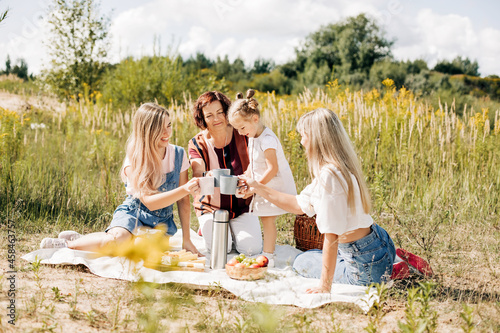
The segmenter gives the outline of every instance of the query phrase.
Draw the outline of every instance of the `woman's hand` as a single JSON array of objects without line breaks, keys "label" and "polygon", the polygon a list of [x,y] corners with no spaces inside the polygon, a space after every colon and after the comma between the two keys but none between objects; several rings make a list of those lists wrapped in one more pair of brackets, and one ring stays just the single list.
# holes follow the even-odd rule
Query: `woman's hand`
[{"label": "woman's hand", "polygon": [[327,287],[327,286],[320,285],[320,286],[307,289],[306,292],[306,293],[310,294],[323,293],[330,293],[331,291],[331,286]]},{"label": "woman's hand", "polygon": [[310,294],[313,293],[330,293],[331,291],[332,282],[325,282],[322,277],[320,280],[320,285],[317,287],[310,288],[306,290],[306,293]]},{"label": "woman's hand", "polygon": [[194,254],[196,254],[201,257],[204,257],[204,255],[200,253],[190,239],[185,239],[187,240],[183,240],[182,248],[193,253]]},{"label": "woman's hand", "polygon": [[189,180],[186,184],[182,185],[183,189],[187,191],[190,194],[194,196],[200,193],[199,181],[198,178],[191,178],[193,179]]},{"label": "woman's hand", "polygon": [[305,214],[302,210],[297,201],[296,195],[289,194],[278,191],[267,186],[259,182],[253,178],[247,177],[245,175],[241,175],[237,177],[239,177],[246,185],[248,193],[256,194],[267,200],[272,203],[281,208],[291,213],[298,214]]},{"label": "woman's hand", "polygon": [[254,179],[244,174],[237,177],[240,179],[240,180],[238,184],[239,186],[240,184],[247,188],[247,190],[252,192],[253,193],[255,191],[255,187],[259,185],[261,183],[259,183]]}]

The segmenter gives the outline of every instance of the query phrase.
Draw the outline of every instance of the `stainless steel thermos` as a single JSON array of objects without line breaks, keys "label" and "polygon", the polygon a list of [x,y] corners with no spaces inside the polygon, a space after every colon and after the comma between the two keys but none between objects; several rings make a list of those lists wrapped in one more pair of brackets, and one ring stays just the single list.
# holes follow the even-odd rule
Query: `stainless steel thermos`
[{"label": "stainless steel thermos", "polygon": [[228,239],[229,225],[229,212],[226,210],[216,210],[213,214],[213,227],[212,234],[211,257],[211,269],[224,269],[227,262]]}]

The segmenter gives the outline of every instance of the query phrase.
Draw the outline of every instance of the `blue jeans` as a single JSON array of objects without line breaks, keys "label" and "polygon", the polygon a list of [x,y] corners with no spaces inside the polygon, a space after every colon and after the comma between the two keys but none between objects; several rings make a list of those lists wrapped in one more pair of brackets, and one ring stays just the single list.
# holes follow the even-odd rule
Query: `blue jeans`
[{"label": "blue jeans", "polygon": [[[136,228],[144,226],[151,228],[155,227],[159,224],[165,224],[167,229],[166,233],[171,236],[175,234],[177,229],[173,216],[173,204],[169,206],[153,211],[149,210],[139,199],[129,195],[122,204],[118,206],[113,215],[113,219],[105,232],[114,227],[120,227],[124,228],[133,234]],[[184,151],[181,147],[175,146],[175,151],[174,170],[166,174],[164,183],[158,189],[159,192],[165,192],[170,191],[178,187],[179,183]]]},{"label": "blue jeans", "polygon": [[[392,240],[386,231],[374,223],[371,227],[371,232],[366,236],[356,241],[349,243],[339,243],[338,248],[338,254],[333,283],[357,285],[366,285],[388,281],[391,275],[395,256],[395,247]],[[320,278],[322,269],[322,250],[310,250],[298,255],[294,260],[293,267],[294,271],[300,275],[309,278]]]},{"label": "blue jeans", "polygon": [[121,227],[129,231],[130,233],[135,234],[135,230],[140,227],[154,228],[160,224],[164,224],[166,227],[166,234],[171,236],[175,234],[177,230],[177,228],[173,219],[173,215],[169,217],[159,217],[138,208],[132,208],[125,202],[116,209],[113,215],[113,218],[110,224],[106,230],[106,232],[115,227]]}]

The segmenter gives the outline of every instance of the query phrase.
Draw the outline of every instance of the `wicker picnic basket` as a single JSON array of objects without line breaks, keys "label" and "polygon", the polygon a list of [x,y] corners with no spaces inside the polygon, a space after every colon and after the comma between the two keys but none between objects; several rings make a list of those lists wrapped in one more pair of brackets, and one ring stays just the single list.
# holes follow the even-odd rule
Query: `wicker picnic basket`
[{"label": "wicker picnic basket", "polygon": [[316,222],[316,216],[310,217],[306,215],[297,215],[295,220],[294,227],[294,237],[297,248],[303,251],[314,249],[322,249],[324,239],[324,235],[320,233],[317,227]]}]

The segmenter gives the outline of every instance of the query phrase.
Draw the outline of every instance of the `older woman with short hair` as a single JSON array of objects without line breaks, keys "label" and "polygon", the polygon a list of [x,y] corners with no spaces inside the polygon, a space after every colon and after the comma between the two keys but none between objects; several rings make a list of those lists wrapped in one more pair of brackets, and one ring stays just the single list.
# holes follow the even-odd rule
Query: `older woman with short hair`
[{"label": "older woman with short hair", "polygon": [[[193,115],[196,125],[202,130],[189,141],[188,150],[194,177],[201,177],[208,171],[216,169],[230,169],[232,175],[240,175],[245,172],[249,164],[249,158],[247,150],[248,139],[237,132],[228,122],[227,115],[231,102],[228,97],[217,91],[209,91],[201,95],[196,101],[193,108]],[[248,213],[250,200],[230,195],[222,195],[217,188],[215,194],[210,196],[197,195],[194,199],[194,206],[200,225],[200,230],[208,250],[211,250],[212,238],[213,212],[219,209],[229,210],[230,220],[230,230],[228,242],[228,252],[232,249],[233,241],[237,252],[249,255],[254,255],[262,252],[262,235],[258,217]]]}]

